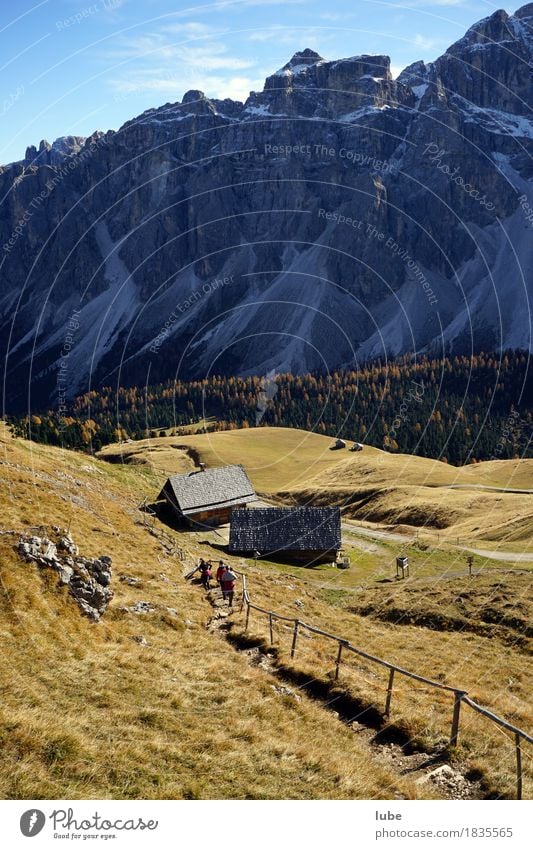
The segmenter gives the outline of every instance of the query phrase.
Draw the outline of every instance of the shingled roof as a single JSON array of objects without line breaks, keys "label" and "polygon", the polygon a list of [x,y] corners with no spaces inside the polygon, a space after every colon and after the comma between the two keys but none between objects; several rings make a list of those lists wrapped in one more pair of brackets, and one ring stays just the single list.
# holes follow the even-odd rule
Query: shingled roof
[{"label": "shingled roof", "polygon": [[341,544],[340,509],[336,507],[301,507],[275,508],[233,509],[231,516],[229,551],[242,552],[257,550],[261,552],[284,551],[319,551],[340,550]]},{"label": "shingled roof", "polygon": [[230,465],[169,477],[157,500],[165,498],[171,500],[183,515],[189,515],[202,510],[217,509],[250,502],[256,500],[257,496],[251,483],[242,465]]}]

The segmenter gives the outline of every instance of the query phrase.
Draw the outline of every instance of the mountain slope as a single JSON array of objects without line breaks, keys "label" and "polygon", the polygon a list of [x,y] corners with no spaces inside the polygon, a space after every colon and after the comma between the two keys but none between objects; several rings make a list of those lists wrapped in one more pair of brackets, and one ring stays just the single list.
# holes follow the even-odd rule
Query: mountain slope
[{"label": "mountain slope", "polygon": [[511,16],[500,10],[475,26],[433,64],[414,63],[393,81],[388,56],[360,56],[328,62],[310,49],[297,54],[244,103],[210,100],[199,91],[188,91],[180,102],[149,110],[116,131],[29,149],[24,161],[0,168],[2,274],[2,354],[7,357],[7,396],[10,407],[64,398],[103,382],[141,383],[173,376],[196,377],[215,372],[250,374],[279,370],[306,371],[409,350],[465,351],[511,347],[530,348],[532,119],[533,4],[526,5]]},{"label": "mountain slope", "polygon": [[296,429],[262,427],[217,433],[155,438],[106,446],[98,456],[115,463],[132,464],[149,469],[162,481],[170,473],[184,473],[194,467],[192,457],[211,466],[242,462],[257,491],[268,498],[280,498],[284,501],[342,506],[344,514],[360,521],[402,526],[402,531],[418,531],[434,537],[437,530],[444,540],[481,545],[482,540],[497,540],[493,547],[525,553],[531,549],[533,459],[493,461],[458,467],[422,457],[390,453],[366,445],[362,452],[330,451],[331,438]]},{"label": "mountain slope", "polygon": [[[383,766],[358,744],[356,735],[308,699],[283,699],[273,688],[273,678],[253,667],[227,643],[205,628],[211,611],[199,587],[183,581],[197,554],[207,552],[196,540],[166,532],[159,523],[152,534],[141,522],[137,502],[157,485],[155,479],[138,469],[120,468],[73,453],[13,440],[2,426],[0,433],[1,463],[0,606],[2,651],[0,729],[3,756],[0,768],[1,798],[387,798],[392,794],[431,796]],[[54,525],[68,526],[83,555],[98,556],[104,552],[112,558],[114,600],[98,625],[81,615],[75,602],[59,584],[53,572],[23,561],[15,550],[19,531],[43,534]],[[134,612],[138,602],[148,602],[147,612]],[[181,559],[168,548],[186,547]]]},{"label": "mountain slope", "polygon": [[[449,790],[417,781],[435,766],[427,754],[447,738],[452,704],[448,692],[434,694],[400,681],[395,682],[392,726],[380,719],[388,676],[360,665],[343,664],[340,690],[325,699],[318,694],[332,688],[333,648],[301,635],[296,659],[290,660],[291,628],[275,630],[285,674],[306,675],[289,688],[259,651],[268,630],[268,619],[253,612],[248,638],[243,637],[245,614],[238,611],[220,621],[200,588],[182,578],[199,556],[219,559],[220,537],[210,544],[208,532],[174,531],[156,519],[145,526],[138,504],[144,496],[152,498],[159,489],[159,476],[140,466],[117,465],[13,438],[1,427],[0,642],[2,649],[0,725],[0,796],[10,798],[417,798],[450,796]],[[474,598],[481,585],[494,602],[492,627],[442,632],[429,620],[422,631],[414,623],[379,621],[379,609],[391,592],[391,583],[375,580],[391,570],[385,542],[364,564],[359,578],[373,598],[372,614],[360,616],[349,609],[356,598],[342,578],[352,573],[325,567],[309,570],[223,556],[248,574],[248,587],[256,603],[345,636],[368,650],[431,678],[465,687],[480,702],[526,729],[531,720],[528,680],[524,672],[523,600],[530,596],[530,576],[514,571],[511,578],[490,570],[462,584]],[[82,555],[112,557],[111,605],[97,624],[86,618],[53,571],[24,561],[15,550],[20,533],[51,534],[54,526],[69,529]],[[472,775],[468,790],[475,795],[514,793],[514,740],[465,714],[455,768]],[[441,616],[459,599],[448,556],[438,572],[435,560],[424,573],[421,561],[405,591],[413,589],[421,616],[436,592]],[[407,742],[396,764],[387,734]],[[524,797],[531,797],[531,775],[525,762]],[[498,612],[504,614],[510,627],[499,628]],[[216,621],[229,625],[228,640]]]}]

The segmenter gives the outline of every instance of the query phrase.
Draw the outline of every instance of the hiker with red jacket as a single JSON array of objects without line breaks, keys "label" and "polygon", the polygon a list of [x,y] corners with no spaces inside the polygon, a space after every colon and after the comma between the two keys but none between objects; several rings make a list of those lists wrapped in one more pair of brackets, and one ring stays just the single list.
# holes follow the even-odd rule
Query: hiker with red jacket
[{"label": "hiker with red jacket", "polygon": [[230,608],[232,607],[234,594],[235,584],[237,577],[230,569],[229,567],[224,567],[224,571],[222,572],[220,582],[223,599],[228,599]]},{"label": "hiker with red jacket", "polygon": [[220,585],[221,581],[222,574],[223,574],[226,568],[225,563],[221,560],[220,559],[218,568],[216,574],[216,580],[218,585]]},{"label": "hiker with red jacket", "polygon": [[199,566],[200,576],[201,583],[205,590],[209,592],[210,586],[210,582],[212,574],[211,569],[211,563],[202,559],[201,558]]}]

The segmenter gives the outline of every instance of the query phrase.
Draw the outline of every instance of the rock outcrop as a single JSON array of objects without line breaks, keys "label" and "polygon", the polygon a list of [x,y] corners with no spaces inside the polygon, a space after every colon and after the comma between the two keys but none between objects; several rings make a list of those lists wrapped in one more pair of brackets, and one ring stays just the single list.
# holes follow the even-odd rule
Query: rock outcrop
[{"label": "rock outcrop", "polygon": [[96,622],[106,611],[113,595],[110,585],[111,581],[111,558],[106,555],[93,559],[80,556],[78,548],[68,533],[56,532],[54,541],[47,537],[24,535],[20,537],[17,549],[20,555],[27,561],[35,564],[41,568],[52,568],[58,573],[60,584],[66,585],[83,613]]}]

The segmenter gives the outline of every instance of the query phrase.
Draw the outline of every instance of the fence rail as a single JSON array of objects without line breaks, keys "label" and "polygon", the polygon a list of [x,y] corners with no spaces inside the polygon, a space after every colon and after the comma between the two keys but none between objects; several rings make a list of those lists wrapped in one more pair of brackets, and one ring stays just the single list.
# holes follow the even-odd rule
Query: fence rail
[{"label": "fence rail", "polygon": [[278,620],[294,624],[291,647],[291,658],[295,657],[298,644],[298,638],[302,629],[319,635],[336,642],[338,647],[335,663],[334,679],[338,682],[343,651],[349,651],[388,669],[389,675],[386,693],[384,716],[389,717],[393,692],[394,680],[396,674],[421,682],[436,689],[453,693],[453,709],[449,740],[450,746],[457,746],[462,705],[467,706],[494,723],[511,732],[514,736],[516,759],[516,799],[522,799],[522,741],[533,745],[533,737],[526,732],[478,704],[468,696],[468,692],[463,689],[443,684],[410,671],[391,662],[373,655],[351,644],[348,640],[308,624],[299,619],[285,616],[255,604],[250,599],[247,586],[246,575],[240,573],[243,584],[242,603],[241,610],[246,606],[245,632],[249,627],[251,610],[256,611],[268,617],[270,639],[271,645],[274,641],[273,630],[273,621]]}]

